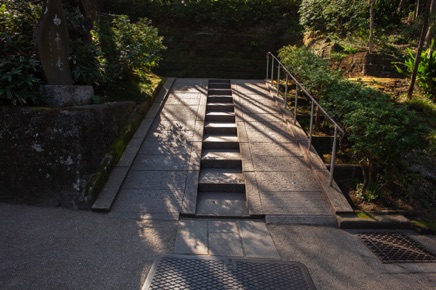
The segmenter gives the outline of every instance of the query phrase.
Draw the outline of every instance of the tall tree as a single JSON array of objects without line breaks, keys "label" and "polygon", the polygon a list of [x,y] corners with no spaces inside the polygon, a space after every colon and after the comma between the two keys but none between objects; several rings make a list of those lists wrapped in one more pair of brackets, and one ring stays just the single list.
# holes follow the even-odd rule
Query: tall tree
[{"label": "tall tree", "polygon": [[425,38],[424,47],[427,48],[430,44],[432,39],[434,39],[436,35],[436,22],[435,24],[436,18],[436,9],[435,4],[436,6],[436,2],[435,0],[431,0],[429,15],[429,25],[427,31],[426,37]]},{"label": "tall tree", "polygon": [[407,95],[409,99],[411,99],[413,94],[418,68],[419,66],[421,53],[423,49],[427,32],[429,24],[430,10],[433,1],[435,0],[427,0],[424,12],[424,17],[418,46],[413,69]]},{"label": "tall tree", "polygon": [[373,47],[373,39],[374,21],[374,12],[375,0],[370,0],[370,25],[369,38],[368,47],[369,53],[372,53]]}]

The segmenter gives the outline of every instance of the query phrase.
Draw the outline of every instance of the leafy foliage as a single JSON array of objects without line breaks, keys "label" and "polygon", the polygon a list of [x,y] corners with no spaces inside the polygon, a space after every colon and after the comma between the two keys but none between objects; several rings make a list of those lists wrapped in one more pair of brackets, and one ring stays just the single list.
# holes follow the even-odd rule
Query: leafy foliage
[{"label": "leafy foliage", "polygon": [[39,95],[36,90],[36,86],[40,81],[38,74],[39,63],[36,58],[32,44],[32,35],[35,26],[38,20],[40,11],[39,7],[27,1],[7,1],[0,6],[0,27],[5,27],[0,33],[0,44],[2,51],[0,58],[0,98],[13,104],[27,104],[36,102]]},{"label": "leafy foliage", "polygon": [[394,104],[387,95],[377,90],[366,87],[361,84],[348,81],[336,73],[330,73],[328,67],[321,59],[306,48],[298,48],[294,46],[289,46],[281,49],[279,53],[280,59],[290,71],[296,75],[301,83],[309,85],[308,89],[324,88],[319,91],[320,102],[335,119],[344,126],[348,134],[348,143],[354,153],[361,161],[361,165],[370,167],[363,188],[363,192],[371,186],[373,170],[377,167],[386,169],[385,174],[390,174],[388,169],[394,168],[401,156],[407,152],[425,146],[430,129],[422,123],[418,116],[404,106]]},{"label": "leafy foliage", "polygon": [[323,33],[330,33],[340,35],[345,35],[351,31],[357,31],[369,25],[368,24],[369,7],[367,1],[332,0],[303,0],[299,9],[300,19],[300,23],[308,30],[319,31]]},{"label": "leafy foliage", "polygon": [[275,20],[274,22],[285,27],[297,17],[291,17],[296,10],[300,0],[196,0],[152,0],[136,1],[106,0],[104,4],[106,9],[113,13],[123,13],[128,15],[135,19],[143,17],[159,20],[160,23],[171,25],[180,25],[184,27],[197,27],[200,25],[204,27],[212,27],[229,30],[249,28],[253,26],[265,26],[271,22],[271,18]]},{"label": "leafy foliage", "polygon": [[[432,40],[430,47],[425,50],[423,50],[421,54],[417,72],[417,84],[431,99],[436,100],[436,51],[434,48],[434,40]],[[407,55],[403,64],[397,62],[395,65],[398,71],[399,72],[407,76],[410,76],[413,70],[415,62],[416,57],[414,52],[408,47]]]},{"label": "leafy foliage", "polygon": [[162,43],[163,38],[158,35],[158,30],[152,26],[150,20],[143,18],[139,19],[136,23],[131,23],[128,17],[124,15],[115,15],[111,16],[101,15],[96,24],[95,28],[91,33],[96,46],[96,50],[101,67],[108,79],[115,80],[133,76],[139,70],[144,70],[148,71],[157,65],[161,59],[160,52],[166,48]]}]

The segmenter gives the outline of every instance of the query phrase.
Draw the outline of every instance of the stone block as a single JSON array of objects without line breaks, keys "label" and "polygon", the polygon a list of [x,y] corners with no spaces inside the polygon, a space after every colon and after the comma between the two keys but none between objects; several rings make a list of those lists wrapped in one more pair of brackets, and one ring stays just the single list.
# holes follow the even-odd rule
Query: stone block
[{"label": "stone block", "polygon": [[86,105],[91,104],[92,98],[94,95],[94,91],[92,86],[61,85],[41,85],[40,89],[43,96],[43,100],[45,104],[51,107],[64,107]]}]

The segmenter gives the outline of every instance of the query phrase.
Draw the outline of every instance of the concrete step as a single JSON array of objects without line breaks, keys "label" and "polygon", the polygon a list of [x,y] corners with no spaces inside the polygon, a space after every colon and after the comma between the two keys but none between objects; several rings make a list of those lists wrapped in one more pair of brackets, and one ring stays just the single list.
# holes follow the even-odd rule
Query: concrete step
[{"label": "concrete step", "polygon": [[216,149],[214,150],[203,150],[201,161],[201,168],[217,168],[238,169],[242,169],[241,153],[237,150],[222,150]]},{"label": "concrete step", "polygon": [[217,135],[205,134],[203,137],[203,149],[230,149],[239,150],[239,145],[238,138],[237,136],[229,135]]},{"label": "concrete step", "polygon": [[201,192],[228,192],[241,193],[245,194],[245,180],[243,175],[240,170],[228,169],[211,169],[207,168],[201,170],[199,178],[198,191]]},{"label": "concrete step", "polygon": [[231,96],[232,94],[232,90],[230,89],[213,89],[209,88],[208,91],[208,95],[226,95]]},{"label": "concrete step", "polygon": [[213,217],[246,217],[249,215],[245,197],[245,193],[221,192],[202,192],[198,194],[197,203],[196,216]]},{"label": "concrete step", "polygon": [[205,121],[208,122],[217,122],[234,123],[235,121],[235,113],[231,112],[208,112],[207,114],[206,112]]},{"label": "concrete step", "polygon": [[234,112],[234,105],[230,103],[208,103],[206,107],[206,111],[209,112]]},{"label": "concrete step", "polygon": [[226,83],[227,82],[219,83],[209,82],[208,87],[208,89],[231,89],[231,85],[230,82]]},{"label": "concrete step", "polygon": [[207,102],[210,103],[233,103],[233,97],[230,95],[209,95],[207,98]]},{"label": "concrete step", "polygon": [[204,134],[216,134],[235,135],[236,137],[237,131],[236,124],[234,123],[224,123],[206,122],[204,126]]}]

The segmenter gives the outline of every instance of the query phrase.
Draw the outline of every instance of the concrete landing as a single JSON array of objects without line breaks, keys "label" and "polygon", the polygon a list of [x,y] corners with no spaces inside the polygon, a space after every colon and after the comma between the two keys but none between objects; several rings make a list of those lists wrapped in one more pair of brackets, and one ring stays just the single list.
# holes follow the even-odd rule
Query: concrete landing
[{"label": "concrete landing", "polygon": [[190,254],[201,255],[224,256],[236,257],[259,258],[280,259],[280,256],[276,249],[272,239],[264,223],[260,221],[256,221],[240,220],[236,221],[216,220],[200,220],[186,219],[180,221],[174,251],[177,254]]}]

